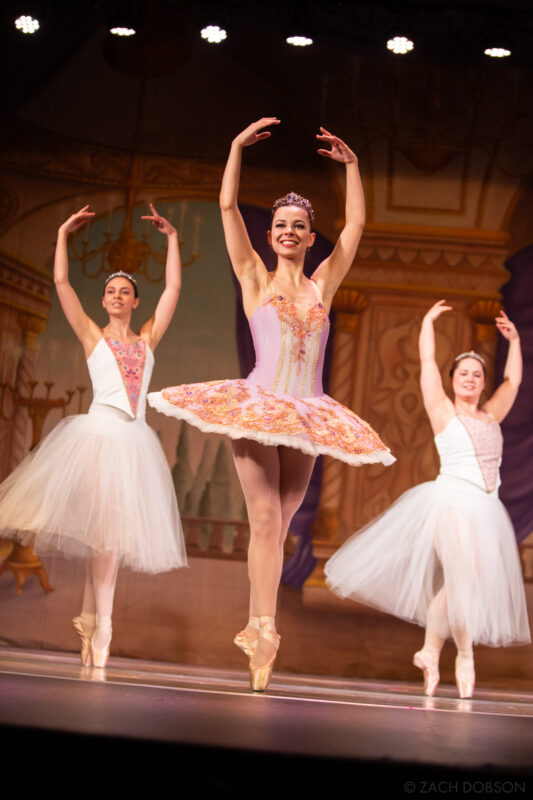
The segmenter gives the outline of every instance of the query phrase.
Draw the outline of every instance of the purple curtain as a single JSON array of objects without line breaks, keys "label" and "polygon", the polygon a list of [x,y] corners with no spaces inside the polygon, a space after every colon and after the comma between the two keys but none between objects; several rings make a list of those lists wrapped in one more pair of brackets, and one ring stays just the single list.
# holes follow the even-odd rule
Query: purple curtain
[{"label": "purple curtain", "polygon": [[[518,542],[522,541],[533,529],[533,483],[531,478],[533,462],[533,261],[533,244],[512,256],[506,264],[512,277],[502,290],[505,310],[519,331],[524,359],[524,377],[517,399],[511,411],[502,424],[504,447],[501,475],[502,481],[500,496],[512,519]],[[508,346],[506,341],[500,336],[496,361],[496,384],[502,380]]]},{"label": "purple curtain", "polygon": [[[311,526],[318,507],[322,478],[322,458],[318,457],[316,461],[308,489],[302,504],[291,524],[291,531],[297,538],[297,545],[291,558],[285,563],[281,580],[285,584],[299,589],[315,566],[316,560],[312,555]],[[275,269],[275,259],[267,241],[267,231],[270,227],[270,210],[248,206],[240,206],[241,210],[253,247],[263,260],[269,270]],[[255,365],[255,355],[250,328],[243,309],[240,285],[234,277],[237,302],[236,307],[236,337],[240,368],[242,377],[248,375]],[[320,234],[316,234],[316,242],[309,252],[304,269],[305,274],[309,277],[320,263],[332,250],[333,244]],[[324,366],[324,390],[328,392],[331,364],[331,348],[332,336],[330,336],[326,350]],[[330,317],[333,328],[333,312]]]}]

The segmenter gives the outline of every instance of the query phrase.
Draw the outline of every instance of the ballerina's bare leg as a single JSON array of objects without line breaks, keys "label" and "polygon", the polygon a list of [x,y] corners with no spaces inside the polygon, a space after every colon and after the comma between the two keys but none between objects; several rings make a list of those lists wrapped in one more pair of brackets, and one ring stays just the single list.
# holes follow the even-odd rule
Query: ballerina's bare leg
[{"label": "ballerina's bare leg", "polygon": [[439,659],[442,648],[449,633],[449,629],[446,594],[444,585],[433,598],[428,608],[424,643],[423,648],[414,655],[413,660],[414,665],[421,669],[424,674],[424,690],[426,695],[430,696],[434,694],[440,680],[439,671]]},{"label": "ballerina's bare leg", "polygon": [[[308,485],[315,459],[291,448],[265,446],[249,440],[238,440],[233,442],[233,451],[237,471],[245,497],[250,524],[250,542],[248,554],[248,569],[251,591],[250,616],[255,619],[275,617],[277,596],[283,563],[283,546],[292,517],[301,504]],[[260,636],[253,655],[254,665],[259,666],[271,659],[276,645],[270,638]],[[246,631],[257,636],[257,628],[250,621]]]},{"label": "ballerina's bare leg", "polygon": [[447,637],[451,633],[457,648],[456,671],[456,680],[460,697],[470,697],[474,689],[475,678],[473,656],[472,639],[466,627],[457,625],[451,626],[448,615],[446,590],[444,585],[435,596],[428,609],[425,638],[422,650],[415,654],[414,663],[424,671],[426,694],[432,695],[439,681],[439,659],[442,648]]},{"label": "ballerina's bare leg", "polygon": [[102,649],[109,644],[112,632],[111,619],[118,568],[118,563],[116,554],[111,553],[93,558],[90,563],[90,575],[94,593],[96,613],[96,627],[93,638],[93,643],[96,648]]},{"label": "ballerina's bare leg", "polygon": [[112,633],[112,626],[111,619],[118,568],[118,560],[116,554],[110,553],[86,560],[86,577],[81,614],[72,620],[74,629],[81,639],[81,658],[84,665],[90,664],[92,659],[96,666],[105,666],[107,659]]}]

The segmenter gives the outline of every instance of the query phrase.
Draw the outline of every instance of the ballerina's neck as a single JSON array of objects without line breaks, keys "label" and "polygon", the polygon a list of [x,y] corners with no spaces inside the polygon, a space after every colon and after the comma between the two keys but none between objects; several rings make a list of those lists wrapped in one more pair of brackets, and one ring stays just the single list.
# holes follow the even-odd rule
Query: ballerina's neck
[{"label": "ballerina's neck", "polygon": [[131,330],[130,326],[115,326],[111,327],[109,325],[102,329],[101,330],[102,336],[107,339],[111,339],[119,342],[125,345],[129,345],[134,344],[140,340],[140,335]]},{"label": "ballerina's neck", "polygon": [[479,409],[477,400],[476,402],[469,403],[456,399],[454,405],[455,410],[456,414],[463,414],[475,418],[482,419],[486,419],[487,414]]}]

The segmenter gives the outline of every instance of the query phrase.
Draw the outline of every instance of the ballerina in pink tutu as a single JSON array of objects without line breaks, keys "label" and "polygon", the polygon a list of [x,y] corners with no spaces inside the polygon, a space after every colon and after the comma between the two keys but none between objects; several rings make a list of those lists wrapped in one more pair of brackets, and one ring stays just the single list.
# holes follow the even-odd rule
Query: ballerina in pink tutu
[{"label": "ballerina in pink tutu", "polygon": [[499,472],[503,443],[499,424],[512,408],[521,381],[522,361],[519,336],[514,325],[502,310],[496,321],[497,330],[510,342],[503,382],[480,409],[479,404],[485,381],[484,358],[472,351],[457,356],[450,372],[455,400],[446,396],[435,357],[434,321],[452,308],[440,300],[425,314],[420,333],[421,387],[424,404],[432,427],[441,464],[438,479],[410,488],[387,510],[347,541],[326,564],[327,582],[334,593],[375,607],[425,627],[424,647],[414,655],[414,664],[424,672],[425,693],[432,696],[439,682],[439,656],[445,641],[451,635],[457,648],[456,681],[460,697],[472,697],[475,682],[473,643],[495,646],[529,643],[530,637],[522,575],[512,523],[498,496]]},{"label": "ballerina in pink tutu", "polygon": [[346,223],[333,251],[308,279],[303,273],[306,252],[314,243],[312,203],[292,192],[275,202],[272,212],[272,225],[267,237],[277,258],[276,270],[270,274],[253,248],[237,204],[242,150],[271,135],[266,128],[279,124],[277,118],[264,118],[248,127],[233,140],[222,183],[220,202],[226,242],[233,268],[242,288],[244,308],[252,330],[257,364],[246,380],[225,380],[173,387],[149,395],[149,403],[163,413],[185,420],[203,430],[226,434],[232,438],[235,463],[245,497],[250,524],[248,563],[251,592],[248,626],[236,636],[234,641],[250,658],[250,676],[252,689],[262,692],[268,684],[279,645],[275,624],[276,602],[282,566],[284,543],[292,517],[304,499],[316,456],[325,453],[354,465],[378,462],[389,464],[395,460],[373,429],[353,413],[322,392],[322,368],[329,327],[328,313],[334,294],[353,262],[364,224],[364,199],[356,156],[343,141],[322,128],[317,138],[331,147],[317,150],[320,155],[346,165]]},{"label": "ballerina in pink tutu", "polygon": [[87,575],[81,614],[72,621],[81,641],[82,664],[104,667],[108,658],[112,632],[111,618],[118,566],[123,565],[138,571],[156,573],[187,565],[187,560],[171,473],[157,435],[145,422],[146,395],[154,363],[153,352],[173,317],[181,286],[181,267],[176,229],[151,206],[152,215],[146,216],[167,239],[166,284],[153,315],[136,334],[131,327],[132,311],[140,304],[135,279],[122,270],[107,277],[101,302],[110,319],[103,329],[86,314],[68,278],[67,236],[94,214],[85,206],[59,227],[54,266],[54,280],[63,312],[83,346],[93,387],[93,401],[88,414],[66,417],[23,461],[0,486],[0,534],[28,543],[35,537],[36,550],[41,554],[54,551],[87,559]]}]

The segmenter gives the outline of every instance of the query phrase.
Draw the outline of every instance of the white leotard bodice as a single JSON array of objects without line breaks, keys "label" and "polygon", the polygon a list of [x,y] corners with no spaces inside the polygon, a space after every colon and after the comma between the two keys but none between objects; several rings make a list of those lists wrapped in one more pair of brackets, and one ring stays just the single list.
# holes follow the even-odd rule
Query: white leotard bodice
[{"label": "white leotard bodice", "polygon": [[93,404],[109,406],[119,409],[133,419],[145,418],[146,396],[154,364],[154,359],[151,349],[141,340],[126,346],[114,340],[101,338],[87,360],[93,391]]},{"label": "white leotard bodice", "polygon": [[441,462],[439,475],[463,480],[475,485],[489,494],[497,495],[500,482],[499,468],[502,454],[503,440],[499,424],[493,419],[485,421],[462,414],[458,414],[452,418],[444,430],[435,436],[435,443]]}]

